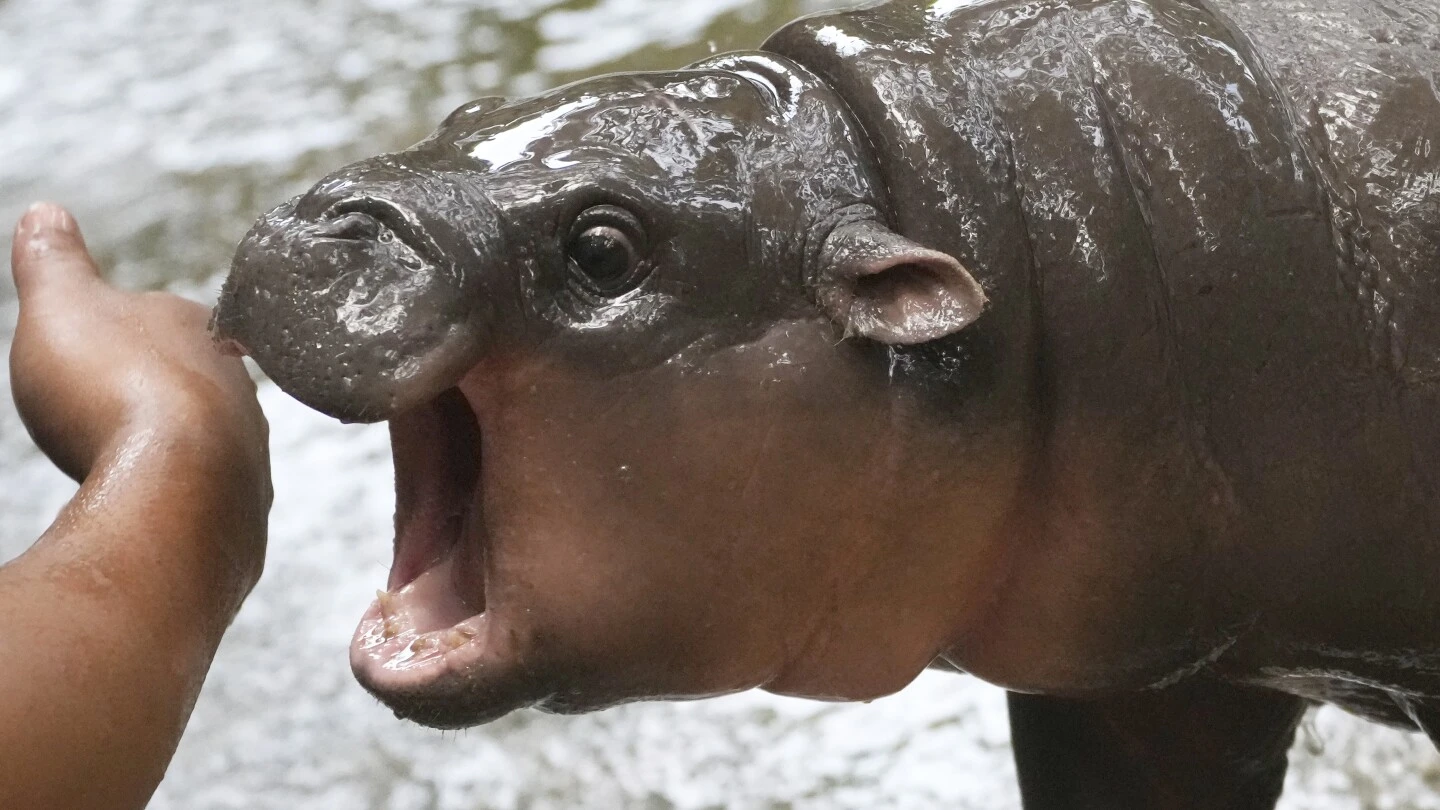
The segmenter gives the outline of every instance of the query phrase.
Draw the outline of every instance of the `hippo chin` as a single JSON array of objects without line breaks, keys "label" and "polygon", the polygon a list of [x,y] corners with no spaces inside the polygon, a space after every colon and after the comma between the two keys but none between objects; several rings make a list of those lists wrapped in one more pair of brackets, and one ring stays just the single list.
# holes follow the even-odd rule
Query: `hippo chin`
[{"label": "hippo chin", "polygon": [[1384,723],[1440,732],[1440,489],[1440,22],[1427,0],[1214,0],[1059,0],[1047,3],[898,1],[796,21],[755,52],[722,55],[674,72],[600,76],[527,100],[483,99],[461,108],[416,147],[351,165],[261,219],[241,245],[215,315],[216,339],[247,353],[288,393],[341,420],[390,422],[397,482],[395,559],[389,583],[361,622],[351,654],[358,679],[399,714],[441,728],[481,723],[523,706],[577,712],[642,698],[702,697],[751,688],[828,699],[868,699],[898,690],[929,665],[966,671],[1011,690],[1012,730],[1026,808],[1272,808],[1281,787],[1288,745],[1307,703],[1323,699]]}]

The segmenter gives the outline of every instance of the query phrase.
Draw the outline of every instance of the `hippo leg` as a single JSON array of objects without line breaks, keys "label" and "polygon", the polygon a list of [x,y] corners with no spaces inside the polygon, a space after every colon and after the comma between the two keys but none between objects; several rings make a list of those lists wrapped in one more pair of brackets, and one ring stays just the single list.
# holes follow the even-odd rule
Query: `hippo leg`
[{"label": "hippo leg", "polygon": [[1413,721],[1416,727],[1425,734],[1436,747],[1440,750],[1440,701],[1403,695],[1398,693],[1392,693],[1391,697],[1404,714]]},{"label": "hippo leg", "polygon": [[1205,681],[1154,691],[1092,701],[1010,693],[1009,706],[1014,750],[1024,807],[1032,810],[1272,810],[1279,797],[1287,764],[1287,752],[1307,704],[1303,699],[1275,692]]}]

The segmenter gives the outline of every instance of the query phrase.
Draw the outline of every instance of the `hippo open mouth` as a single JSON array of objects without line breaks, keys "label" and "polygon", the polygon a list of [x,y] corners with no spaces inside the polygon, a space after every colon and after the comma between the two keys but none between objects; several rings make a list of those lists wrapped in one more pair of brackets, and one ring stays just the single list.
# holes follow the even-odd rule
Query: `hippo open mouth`
[{"label": "hippo open mouth", "polygon": [[357,676],[368,689],[384,696],[409,694],[434,689],[482,664],[490,649],[486,594],[488,537],[480,472],[482,437],[473,410],[461,390],[452,388],[426,404],[390,419],[397,489],[394,560],[387,584],[362,619],[352,642],[351,662]]}]

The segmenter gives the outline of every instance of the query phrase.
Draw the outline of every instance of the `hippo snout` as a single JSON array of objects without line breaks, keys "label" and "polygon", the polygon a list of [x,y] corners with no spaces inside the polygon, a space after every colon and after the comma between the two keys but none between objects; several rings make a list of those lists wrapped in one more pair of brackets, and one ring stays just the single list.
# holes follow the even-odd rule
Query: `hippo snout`
[{"label": "hippo snout", "polygon": [[[484,305],[482,270],[493,251],[495,214],[483,195],[435,172],[414,171],[393,157],[376,158],[335,173],[308,193],[263,215],[241,242],[211,323],[215,338],[250,355],[280,387],[309,406],[346,422],[377,421],[431,398],[452,384],[477,358]],[[445,215],[461,207],[472,213],[463,232]]]}]

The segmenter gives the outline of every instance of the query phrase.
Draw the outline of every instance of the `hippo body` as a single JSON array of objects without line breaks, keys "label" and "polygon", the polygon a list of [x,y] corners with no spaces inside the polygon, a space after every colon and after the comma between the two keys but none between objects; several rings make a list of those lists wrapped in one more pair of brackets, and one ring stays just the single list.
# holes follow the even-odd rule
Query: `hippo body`
[{"label": "hippo body", "polygon": [[263,218],[242,245],[215,316],[217,339],[252,356],[287,392],[342,420],[390,419],[397,473],[396,564],[358,632],[351,660],[362,683],[401,715],[445,728],[482,722],[524,705],[575,712],[642,698],[702,696],[749,688],[831,699],[867,699],[899,689],[927,665],[964,671],[1006,688],[1026,808],[1271,808],[1277,799],[1295,726],[1314,700],[1432,735],[1440,729],[1440,547],[1431,530],[1440,513],[1440,16],[1428,0],[1134,0],[894,2],[795,21],[754,52],[722,55],[680,71],[598,77],[527,100],[483,99],[460,109],[416,147],[347,167]]},{"label": "hippo body", "polygon": [[[961,259],[990,293],[990,309],[967,332],[1024,360],[994,361],[1017,377],[1003,407],[1031,420],[1024,433],[1045,442],[1038,482],[1064,504],[1044,532],[1067,535],[1087,561],[1055,561],[1076,571],[1098,562],[1099,535],[1127,536],[1101,570],[1120,573],[1137,613],[1105,622],[1121,631],[1081,656],[1110,673],[1140,627],[1159,628],[1163,605],[1173,605],[1172,625],[1158,631],[1154,650],[1186,638],[1203,660],[1223,646],[1237,658],[1268,621],[1286,621],[1286,653],[1306,670],[1332,670],[1338,649],[1419,675],[1415,651],[1440,636],[1440,617],[1422,571],[1440,571],[1430,531],[1440,467],[1440,190],[1439,11],[1420,5],[1237,0],[1217,3],[896,3],[798,21],[764,46],[808,66],[845,99],[874,143],[897,231]],[[1244,591],[1248,612],[1211,622],[1211,639],[1193,637],[1193,593],[1174,603],[1163,592],[1194,563],[1190,542],[1226,543],[1214,590]],[[1052,682],[1035,667],[1011,687],[1044,691],[1086,679],[1068,662]],[[1380,675],[1355,670],[1340,683],[1315,684],[1315,695],[1337,700]],[[1175,524],[1128,523],[1140,514],[1176,519]],[[1282,676],[1287,687],[1309,693],[1292,673]],[[1377,714],[1400,721],[1386,700]]]}]

